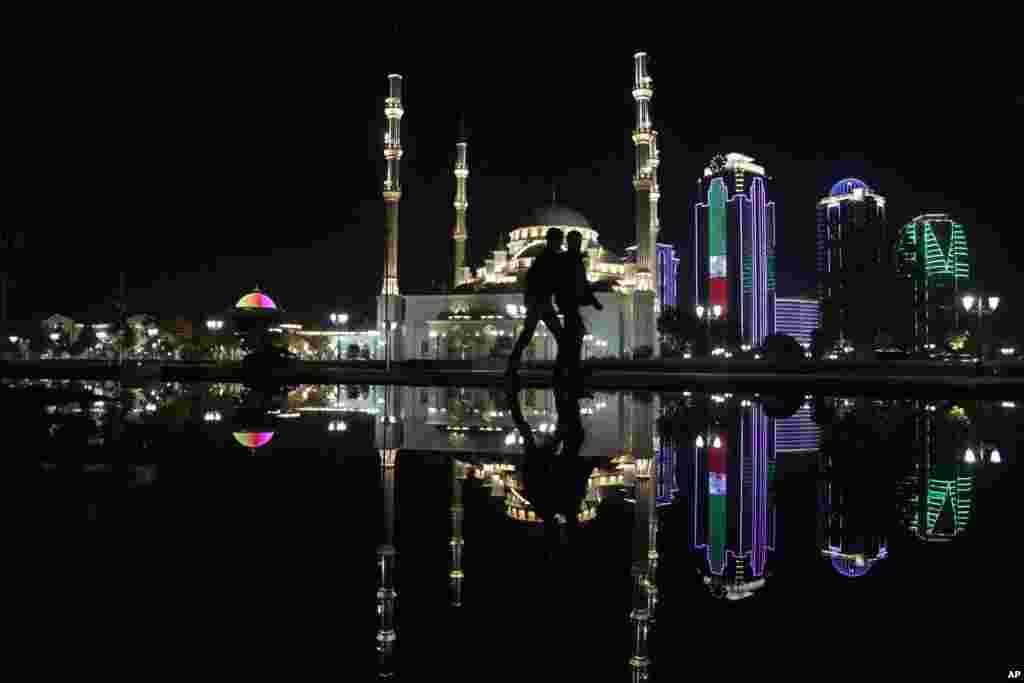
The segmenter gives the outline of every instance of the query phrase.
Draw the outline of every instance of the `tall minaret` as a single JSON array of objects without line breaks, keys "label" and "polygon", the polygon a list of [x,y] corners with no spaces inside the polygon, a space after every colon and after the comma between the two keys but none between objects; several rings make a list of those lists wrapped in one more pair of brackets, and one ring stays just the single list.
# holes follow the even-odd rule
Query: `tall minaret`
[{"label": "tall minaret", "polygon": [[389,94],[385,101],[384,111],[387,121],[387,127],[384,139],[384,153],[386,168],[382,194],[385,204],[385,266],[382,290],[378,308],[378,325],[383,328],[390,359],[401,359],[399,346],[401,315],[398,268],[398,252],[399,202],[401,198],[400,163],[403,153],[401,145],[401,120],[404,113],[401,96],[402,76],[392,73],[389,77]]},{"label": "tall minaret", "polygon": [[636,331],[634,346],[650,346],[658,356],[655,309],[656,285],[655,231],[656,227],[656,203],[658,199],[657,176],[658,155],[656,143],[656,133],[651,129],[650,102],[653,95],[653,81],[647,73],[647,53],[639,52],[634,55],[635,63],[633,97],[636,104],[636,121],[632,138],[635,146],[635,170],[633,179],[636,201],[636,231],[637,247],[635,311]]},{"label": "tall minaret", "polygon": [[463,486],[466,479],[466,464],[453,458],[451,474],[451,488],[450,513],[452,529],[449,545],[450,556],[449,571],[450,604],[455,607],[461,607],[464,576],[462,568],[462,561],[464,544],[463,531],[464,508],[463,503]]},{"label": "tall minaret", "polygon": [[468,207],[467,190],[467,181],[469,173],[467,161],[467,145],[464,132],[460,130],[460,140],[457,144],[457,155],[454,173],[456,180],[456,194],[454,204],[456,211],[456,222],[453,235],[455,243],[454,272],[453,283],[456,288],[468,279],[468,273],[466,269],[466,243],[468,236],[466,225],[466,211]]}]

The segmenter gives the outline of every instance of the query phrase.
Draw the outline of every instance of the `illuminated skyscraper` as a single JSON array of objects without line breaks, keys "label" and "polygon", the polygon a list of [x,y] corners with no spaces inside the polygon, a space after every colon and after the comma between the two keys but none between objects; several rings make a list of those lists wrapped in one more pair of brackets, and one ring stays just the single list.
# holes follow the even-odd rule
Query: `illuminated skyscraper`
[{"label": "illuminated skyscraper", "polygon": [[791,336],[802,344],[810,344],[812,339],[813,331],[820,326],[821,318],[819,301],[814,299],[792,298],[777,298],[775,305],[775,333]]},{"label": "illuminated skyscraper", "polygon": [[871,344],[881,327],[879,314],[894,309],[893,305],[880,307],[875,292],[894,278],[891,243],[886,222],[885,199],[859,179],[848,178],[835,182],[827,196],[817,203],[817,263],[819,298],[821,302],[825,329],[834,337]]},{"label": "illuminated skyscraper", "polygon": [[966,228],[947,214],[926,214],[917,217],[902,228],[897,246],[899,265],[904,276],[912,281],[914,289],[916,339],[919,344],[941,344],[946,333],[959,328],[961,307],[959,301],[960,291],[969,288],[971,269]]},{"label": "illuminated skyscraper", "polygon": [[732,153],[712,160],[700,180],[691,245],[694,267],[692,275],[693,302],[708,307],[721,306],[726,323],[738,332],[741,343],[757,346],[775,329],[775,204],[768,201],[765,170],[750,157]]},{"label": "illuminated skyscraper", "polygon": [[843,577],[856,578],[866,575],[876,563],[888,556],[888,541],[884,534],[886,522],[879,513],[879,502],[874,489],[879,483],[870,476],[863,476],[868,469],[859,458],[861,454],[855,451],[841,452],[838,467],[832,454],[833,448],[821,453],[819,462],[818,521],[818,544],[821,555],[831,561],[832,568]]}]

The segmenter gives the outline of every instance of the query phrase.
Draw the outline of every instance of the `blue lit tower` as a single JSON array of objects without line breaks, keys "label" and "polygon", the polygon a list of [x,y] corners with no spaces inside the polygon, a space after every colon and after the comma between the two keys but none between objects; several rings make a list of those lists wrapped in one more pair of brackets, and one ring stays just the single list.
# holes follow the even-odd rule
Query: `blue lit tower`
[{"label": "blue lit tower", "polygon": [[821,302],[824,327],[833,338],[871,344],[880,328],[889,326],[881,324],[880,314],[903,307],[896,305],[878,306],[879,288],[891,283],[892,252],[885,211],[886,200],[861,180],[854,178],[845,178],[833,184],[828,195],[819,201],[817,207],[817,265],[819,298]]},{"label": "blue lit tower", "polygon": [[916,340],[921,344],[933,343],[941,344],[946,334],[960,327],[960,292],[970,287],[971,269],[966,227],[947,214],[935,213],[918,216],[902,228],[896,248],[899,265],[905,277],[912,281],[914,290]]},{"label": "blue lit tower", "polygon": [[767,178],[763,167],[754,163],[754,159],[741,154],[732,153],[712,159],[699,182],[691,247],[693,265],[692,281],[693,303],[710,307],[721,305],[725,322],[738,333],[740,343],[758,346],[775,328],[775,204],[767,199]]},{"label": "blue lit tower", "polygon": [[734,600],[748,597],[764,585],[768,552],[775,547],[775,510],[770,494],[775,468],[775,420],[767,416],[761,404],[745,402],[737,411],[731,412],[688,447],[692,454],[691,482],[693,507],[692,546],[700,553],[705,583],[716,597]]}]

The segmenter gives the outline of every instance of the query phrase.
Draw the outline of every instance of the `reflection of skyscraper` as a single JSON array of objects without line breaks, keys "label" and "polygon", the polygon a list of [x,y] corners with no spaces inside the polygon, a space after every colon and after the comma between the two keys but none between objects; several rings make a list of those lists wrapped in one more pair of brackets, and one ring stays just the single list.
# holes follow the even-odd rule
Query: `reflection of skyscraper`
[{"label": "reflection of skyscraper", "polygon": [[950,541],[966,531],[973,517],[976,484],[974,466],[964,463],[959,456],[956,441],[937,434],[941,425],[933,412],[926,412],[917,418],[918,442],[921,448],[921,457],[913,472],[904,479],[903,493],[905,504],[904,522],[908,530],[921,540],[932,542]]},{"label": "reflection of skyscraper", "polygon": [[758,346],[768,334],[774,333],[775,293],[775,204],[767,199],[765,170],[749,157],[734,153],[712,160],[700,181],[691,251],[694,268],[692,284],[695,305],[721,306],[728,325],[737,331],[742,343]]},{"label": "reflection of skyscraper", "polygon": [[716,597],[734,600],[748,597],[763,586],[767,554],[775,545],[775,510],[769,499],[769,492],[775,469],[775,421],[767,416],[759,403],[740,408],[712,427],[691,446],[693,455],[693,545],[703,556],[706,583]]},{"label": "reflection of skyscraper", "polygon": [[819,450],[821,441],[821,427],[813,420],[813,411],[810,404],[805,404],[792,416],[775,420],[775,453],[798,452],[813,452]]},{"label": "reflection of skyscraper", "polygon": [[845,452],[835,453],[829,448],[822,452],[819,468],[820,472],[818,510],[818,544],[821,555],[831,560],[832,568],[841,575],[852,578],[866,575],[876,563],[887,556],[887,540],[884,535],[885,525],[879,514],[879,502],[874,494],[875,487],[885,484],[874,479],[875,470],[865,471],[862,454],[851,449]]}]

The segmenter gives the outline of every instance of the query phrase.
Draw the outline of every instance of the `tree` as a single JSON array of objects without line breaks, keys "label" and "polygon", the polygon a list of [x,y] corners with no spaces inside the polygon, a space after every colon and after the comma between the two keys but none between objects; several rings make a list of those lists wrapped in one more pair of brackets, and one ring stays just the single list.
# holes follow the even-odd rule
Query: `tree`
[{"label": "tree", "polygon": [[695,341],[700,335],[700,325],[695,315],[689,312],[685,312],[674,306],[663,306],[657,321],[657,328],[662,341],[662,355],[666,356],[681,355],[687,343]]},{"label": "tree", "polygon": [[112,345],[115,350],[127,354],[133,353],[136,349],[139,343],[138,334],[134,326],[127,324],[114,334],[112,341]]},{"label": "tree", "polygon": [[80,356],[89,353],[96,345],[99,342],[94,329],[91,325],[85,325],[78,337],[72,344],[70,348],[70,352],[72,356]]},{"label": "tree", "polygon": [[356,344],[350,344],[346,350],[346,359],[350,360],[354,360],[359,358],[361,352],[360,347]]}]

